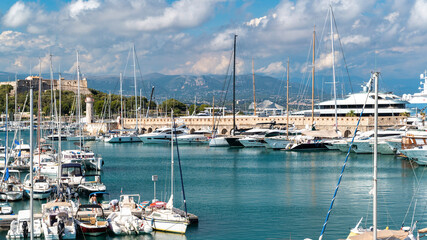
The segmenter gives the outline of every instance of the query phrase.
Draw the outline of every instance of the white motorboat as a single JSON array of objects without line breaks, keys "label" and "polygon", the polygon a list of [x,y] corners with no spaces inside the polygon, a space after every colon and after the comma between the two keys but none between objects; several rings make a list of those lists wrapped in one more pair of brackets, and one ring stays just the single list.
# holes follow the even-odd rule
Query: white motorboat
[{"label": "white motorboat", "polygon": [[39,173],[52,176],[56,176],[58,172],[59,166],[59,165],[55,160],[54,156],[46,154],[35,154],[33,158],[34,167]]},{"label": "white motorboat", "polygon": [[418,146],[413,148],[405,149],[401,149],[400,152],[405,155],[408,159],[413,160],[419,165],[427,166],[427,145],[422,145],[424,146]]},{"label": "white motorboat", "polygon": [[49,202],[45,204],[42,204],[42,226],[43,232],[45,239],[53,240],[54,239],[76,239],[76,230],[73,215],[73,206],[68,202]]},{"label": "white motorboat", "polygon": [[23,198],[23,186],[20,179],[20,172],[16,170],[8,170],[8,171],[4,177],[3,181],[0,186],[0,192],[5,194],[0,194],[0,199],[2,200],[13,201],[22,200]]},{"label": "white motorboat", "polygon": [[248,148],[253,147],[264,147],[266,143],[264,136],[250,136],[246,137],[239,139],[240,142],[243,146]]},{"label": "white motorboat", "polygon": [[61,182],[66,184],[71,187],[76,187],[81,184],[83,177],[83,172],[82,167],[80,163],[65,163],[61,165]]},{"label": "white motorboat", "polygon": [[[7,233],[6,238],[11,239],[22,239],[27,238],[29,237],[31,233],[30,232],[31,210],[22,210],[18,212],[18,219],[14,220],[11,222],[9,231]],[[33,236],[36,238],[40,238],[42,234],[42,230],[41,223],[40,219],[34,219],[33,224],[33,230],[34,228]]]},{"label": "white motorboat", "polygon": [[[354,140],[352,149],[355,153],[362,154],[369,154],[373,153],[373,142],[374,132],[372,131],[367,131],[369,132],[362,133],[358,138]],[[378,131],[378,137],[379,143],[383,143],[383,152],[388,152],[384,150],[388,146],[384,141],[392,138],[396,138],[400,137],[405,133],[404,131],[394,130],[381,130],[383,131]]]},{"label": "white motorboat", "polygon": [[3,215],[9,215],[13,213],[13,209],[11,205],[7,202],[0,202],[0,214]]},{"label": "white motorboat", "polygon": [[205,144],[209,142],[209,140],[207,136],[200,134],[185,134],[187,135],[182,135],[178,137],[177,138],[178,144]]},{"label": "white motorboat", "polygon": [[[349,149],[349,142],[352,140],[350,139],[338,139],[334,140],[328,141],[326,143],[326,147],[330,150],[339,150],[339,151],[347,153]],[[352,149],[351,152],[354,152]]]},{"label": "white motorboat", "polygon": [[218,137],[211,138],[209,141],[209,147],[228,147],[230,146],[226,139],[226,137],[222,136],[216,136]]},{"label": "white motorboat", "polygon": [[[50,186],[49,180],[46,176],[42,175],[35,175],[33,179],[33,198],[36,199],[44,199],[48,198],[51,194],[52,193],[52,189]],[[30,197],[31,184],[30,173],[25,176],[24,182],[24,186],[23,186],[26,197]]]},{"label": "white motorboat", "polygon": [[[154,132],[141,135],[139,135],[139,137],[142,141],[144,144],[165,143],[170,143],[171,140],[172,130],[169,126],[168,128],[164,128],[156,129]],[[184,135],[188,133],[188,128],[184,125],[180,125],[182,126],[177,127],[174,133],[172,133],[178,137]]]},{"label": "white motorboat", "polygon": [[107,219],[109,223],[109,229],[116,235],[128,235],[144,233],[150,233],[154,230],[150,225],[144,221],[133,215],[131,209],[126,207],[122,207],[119,212],[113,212],[109,215]]},{"label": "white motorboat", "polygon": [[85,150],[83,149],[81,150],[68,150],[62,151],[62,162],[65,163],[79,163],[83,165],[86,169],[90,169],[101,170],[102,168],[103,162],[101,157],[96,155],[95,153],[89,150]]},{"label": "white motorboat", "polygon": [[21,143],[16,145],[12,152],[12,157],[15,158],[29,158],[30,156],[30,145],[28,144],[24,144],[22,141]]},{"label": "white motorboat", "polygon": [[[95,175],[97,176],[84,176],[86,177],[82,178],[81,183],[77,186],[77,190],[81,192],[89,193],[100,192],[104,192],[106,191],[106,187],[101,181],[101,179],[99,175]],[[94,179],[93,180],[89,180],[88,177],[94,177]]]},{"label": "white motorboat", "polygon": [[284,136],[276,136],[274,137],[269,137],[264,139],[267,145],[266,146],[267,148],[279,150],[280,149],[286,149],[290,143],[291,141],[288,137]]},{"label": "white motorboat", "polygon": [[112,130],[110,136],[103,139],[105,142],[112,143],[127,143],[142,142],[142,141],[137,135],[134,131],[134,133],[126,133],[128,132],[131,130],[132,130],[136,131],[133,129],[122,129],[118,130]]}]

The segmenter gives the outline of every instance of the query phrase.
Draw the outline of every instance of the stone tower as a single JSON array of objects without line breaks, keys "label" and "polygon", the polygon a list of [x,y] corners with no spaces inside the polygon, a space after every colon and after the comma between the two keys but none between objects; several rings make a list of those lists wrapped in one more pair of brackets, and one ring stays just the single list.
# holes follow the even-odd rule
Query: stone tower
[{"label": "stone tower", "polygon": [[88,123],[92,123],[93,121],[93,106],[94,100],[91,96],[87,96],[89,97],[86,97],[85,101],[86,105],[86,122]]}]

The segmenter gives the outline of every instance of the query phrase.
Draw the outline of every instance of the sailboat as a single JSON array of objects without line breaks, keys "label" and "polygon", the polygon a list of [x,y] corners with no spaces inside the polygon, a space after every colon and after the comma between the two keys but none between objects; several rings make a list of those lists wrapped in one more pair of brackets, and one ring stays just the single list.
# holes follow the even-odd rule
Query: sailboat
[{"label": "sailboat", "polygon": [[413,235],[413,231],[416,227],[416,223],[409,227],[403,227],[399,230],[391,230],[387,229],[383,230],[377,230],[377,168],[378,146],[378,82],[379,72],[375,72],[373,76],[375,80],[375,125],[374,152],[373,161],[374,161],[373,184],[373,226],[369,229],[360,228],[359,226],[363,218],[359,221],[357,225],[351,230],[349,236],[348,234],[347,240],[377,239],[395,239],[416,240],[415,236]]},{"label": "sailboat", "polygon": [[[190,222],[188,216],[182,216],[174,211],[174,159],[174,141],[171,141],[171,195],[167,204],[162,208],[158,209],[154,209],[152,213],[145,217],[146,223],[151,223],[152,228],[157,231],[161,231],[179,233],[184,234]],[[174,128],[173,111],[172,113],[172,128]]]},{"label": "sailboat", "polygon": [[211,139],[209,143],[210,148],[211,147],[244,147],[242,143],[239,141],[239,137],[236,137],[235,135],[237,131],[235,115],[235,111],[236,111],[235,107],[236,103],[235,94],[235,86],[236,64],[236,45],[237,35],[234,35],[233,60],[233,101],[232,105],[233,119],[233,128],[231,131],[231,136],[223,137],[225,136],[216,136]]},{"label": "sailboat", "polygon": [[[116,130],[114,131],[112,136],[103,140],[106,142],[111,143],[125,143],[142,142],[142,140],[138,137],[137,132],[138,134],[138,111],[139,113],[138,104],[137,91],[136,70],[136,57],[135,44],[132,49],[133,55],[134,84],[135,92],[135,112],[136,124],[135,129],[126,129]],[[120,85],[121,103],[121,107],[123,106],[122,101],[122,75],[120,75]],[[125,133],[132,131],[133,131],[133,133]],[[122,119],[122,115],[120,119],[121,121]]]}]

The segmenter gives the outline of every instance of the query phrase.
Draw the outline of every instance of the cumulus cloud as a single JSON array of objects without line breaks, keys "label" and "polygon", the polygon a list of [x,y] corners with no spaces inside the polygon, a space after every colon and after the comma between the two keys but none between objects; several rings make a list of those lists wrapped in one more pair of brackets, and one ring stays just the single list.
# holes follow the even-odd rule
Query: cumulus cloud
[{"label": "cumulus cloud", "polygon": [[80,14],[85,11],[97,9],[100,5],[101,4],[97,1],[99,0],[90,0],[86,1],[82,0],[78,0],[69,4],[68,9],[69,9],[69,13],[72,18],[75,18]]},{"label": "cumulus cloud", "polygon": [[20,1],[18,1],[13,5],[3,17],[2,20],[3,24],[8,27],[18,27],[23,25],[26,24],[31,17],[31,9],[24,3]]},{"label": "cumulus cloud", "polygon": [[270,63],[267,67],[263,67],[255,71],[258,72],[268,74],[272,74],[283,73],[285,70],[285,68],[282,61],[278,61],[280,62],[276,62]]},{"label": "cumulus cloud", "polygon": [[[332,68],[332,60],[333,56],[332,53],[324,53],[320,55],[320,56],[316,61],[316,70],[320,71],[325,69]],[[335,51],[335,64],[340,61],[340,56],[341,56],[338,51]]]},{"label": "cumulus cloud", "polygon": [[395,11],[397,12],[393,12],[384,17],[384,19],[391,23],[394,23],[397,19],[399,16],[399,12]]},{"label": "cumulus cloud", "polygon": [[410,16],[408,22],[408,26],[411,28],[422,28],[427,26],[427,15],[425,14],[427,10],[427,2],[422,0],[416,0],[416,1],[410,12]]},{"label": "cumulus cloud", "polygon": [[207,20],[214,13],[213,8],[219,0],[207,0],[203,1],[197,0],[179,0],[181,1],[174,2],[171,7],[165,8],[162,14],[157,16],[149,16],[144,19],[130,20],[126,22],[127,27],[130,28],[142,31],[154,31],[164,29],[173,28],[184,28],[193,27],[197,26]]},{"label": "cumulus cloud", "polygon": [[260,26],[264,26],[266,25],[268,21],[267,16],[263,16],[263,17],[251,19],[251,20],[245,23],[246,26],[254,27],[258,27],[260,24],[261,23],[263,24]]}]

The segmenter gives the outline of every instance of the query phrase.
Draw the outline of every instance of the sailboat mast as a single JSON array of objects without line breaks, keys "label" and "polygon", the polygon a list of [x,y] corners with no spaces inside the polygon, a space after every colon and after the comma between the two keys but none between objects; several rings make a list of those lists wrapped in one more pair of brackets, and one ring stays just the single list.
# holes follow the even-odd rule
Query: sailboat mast
[{"label": "sailboat mast", "polygon": [[77,83],[78,87],[77,92],[78,90],[77,103],[78,120],[79,136],[79,141],[80,151],[82,146],[82,138],[81,122],[81,105],[80,88],[80,78],[79,61],[79,53],[76,49],[77,65]]},{"label": "sailboat mast", "polygon": [[171,209],[173,209],[173,203],[174,185],[174,147],[173,149],[174,143],[174,139],[173,137],[175,132],[173,116],[173,110],[171,107],[171,139],[170,137],[171,143],[171,201]]},{"label": "sailboat mast", "polygon": [[315,74],[315,27],[314,25],[313,35],[313,39],[312,60],[312,105],[311,123],[312,127],[314,123],[314,92]]},{"label": "sailboat mast", "polygon": [[33,220],[34,218],[33,213],[34,215],[33,198],[33,170],[32,172],[33,166],[33,157],[34,148],[33,144],[34,140],[33,141],[34,129],[34,124],[33,103],[33,92],[34,87],[33,82],[34,84],[33,78],[30,83],[30,107],[29,105],[30,111],[30,162],[30,179],[31,183],[30,190],[30,220],[31,218],[30,225],[30,239],[34,239],[34,233],[33,228],[34,230],[34,225]]},{"label": "sailboat mast", "polygon": [[374,146],[373,167],[373,239],[377,239],[377,160],[378,150],[377,152],[378,144],[378,77],[379,73],[375,71],[374,75],[375,87],[375,109],[374,130]]},{"label": "sailboat mast", "polygon": [[287,67],[287,99],[286,110],[287,116],[286,131],[287,139],[289,136],[289,58],[288,56]]},{"label": "sailboat mast", "polygon": [[38,117],[37,136],[38,151],[39,155],[39,164],[40,166],[40,162],[41,156],[40,158],[41,152],[41,131],[40,127],[41,123],[41,102],[42,98],[41,94],[42,90],[42,86],[41,67],[41,59],[39,58],[39,82],[38,88],[39,86],[38,93]]},{"label": "sailboat mast", "polygon": [[213,123],[212,128],[212,135],[215,127],[215,98],[213,95],[213,99],[212,112],[212,125]]},{"label": "sailboat mast", "polygon": [[15,123],[17,121],[16,116],[17,118],[17,107],[18,109],[17,102],[17,98],[18,94],[17,93],[18,85],[17,74],[15,74],[15,104],[14,115],[15,113],[13,120],[14,118]]},{"label": "sailboat mast", "polygon": [[254,64],[254,60],[252,57],[252,69],[253,85],[253,90],[254,106],[254,116],[256,116],[256,98],[255,91],[256,93],[255,88],[255,79]]},{"label": "sailboat mast", "polygon": [[61,147],[62,141],[61,137],[62,139],[61,133],[62,129],[61,116],[62,110],[61,112],[62,106],[61,102],[62,100],[62,93],[61,95],[62,87],[61,83],[62,77],[60,73],[59,75],[59,80],[58,78],[59,88],[59,102],[58,121],[58,165],[59,163],[58,170],[58,192],[59,194],[60,184],[61,171],[62,159],[62,149]]},{"label": "sailboat mast", "polygon": [[135,45],[133,45],[133,62],[134,78],[135,96],[135,106],[136,122],[136,126],[135,128],[138,133],[138,107],[137,90],[136,72],[136,68],[135,49]]},{"label": "sailboat mast", "polygon": [[119,123],[122,129],[123,129],[123,124],[122,126],[123,119],[122,121],[123,117],[123,101],[122,86],[123,79],[122,78],[122,73],[120,73],[120,107],[121,105],[120,114],[120,121]]},{"label": "sailboat mast", "polygon": [[233,129],[232,134],[234,137],[236,128],[235,111],[235,101],[236,103],[235,94],[235,80],[236,68],[235,70],[236,64],[236,43],[237,35],[234,35],[234,39],[233,62],[233,101],[232,105],[233,117]]},{"label": "sailboat mast", "polygon": [[332,61],[333,79],[333,86],[334,94],[335,112],[335,128],[336,132],[338,130],[337,115],[337,105],[336,90],[336,86],[335,67],[335,60],[334,41],[334,37],[333,18],[333,14],[332,5],[330,5],[330,12],[331,30],[331,43],[332,57]]}]

